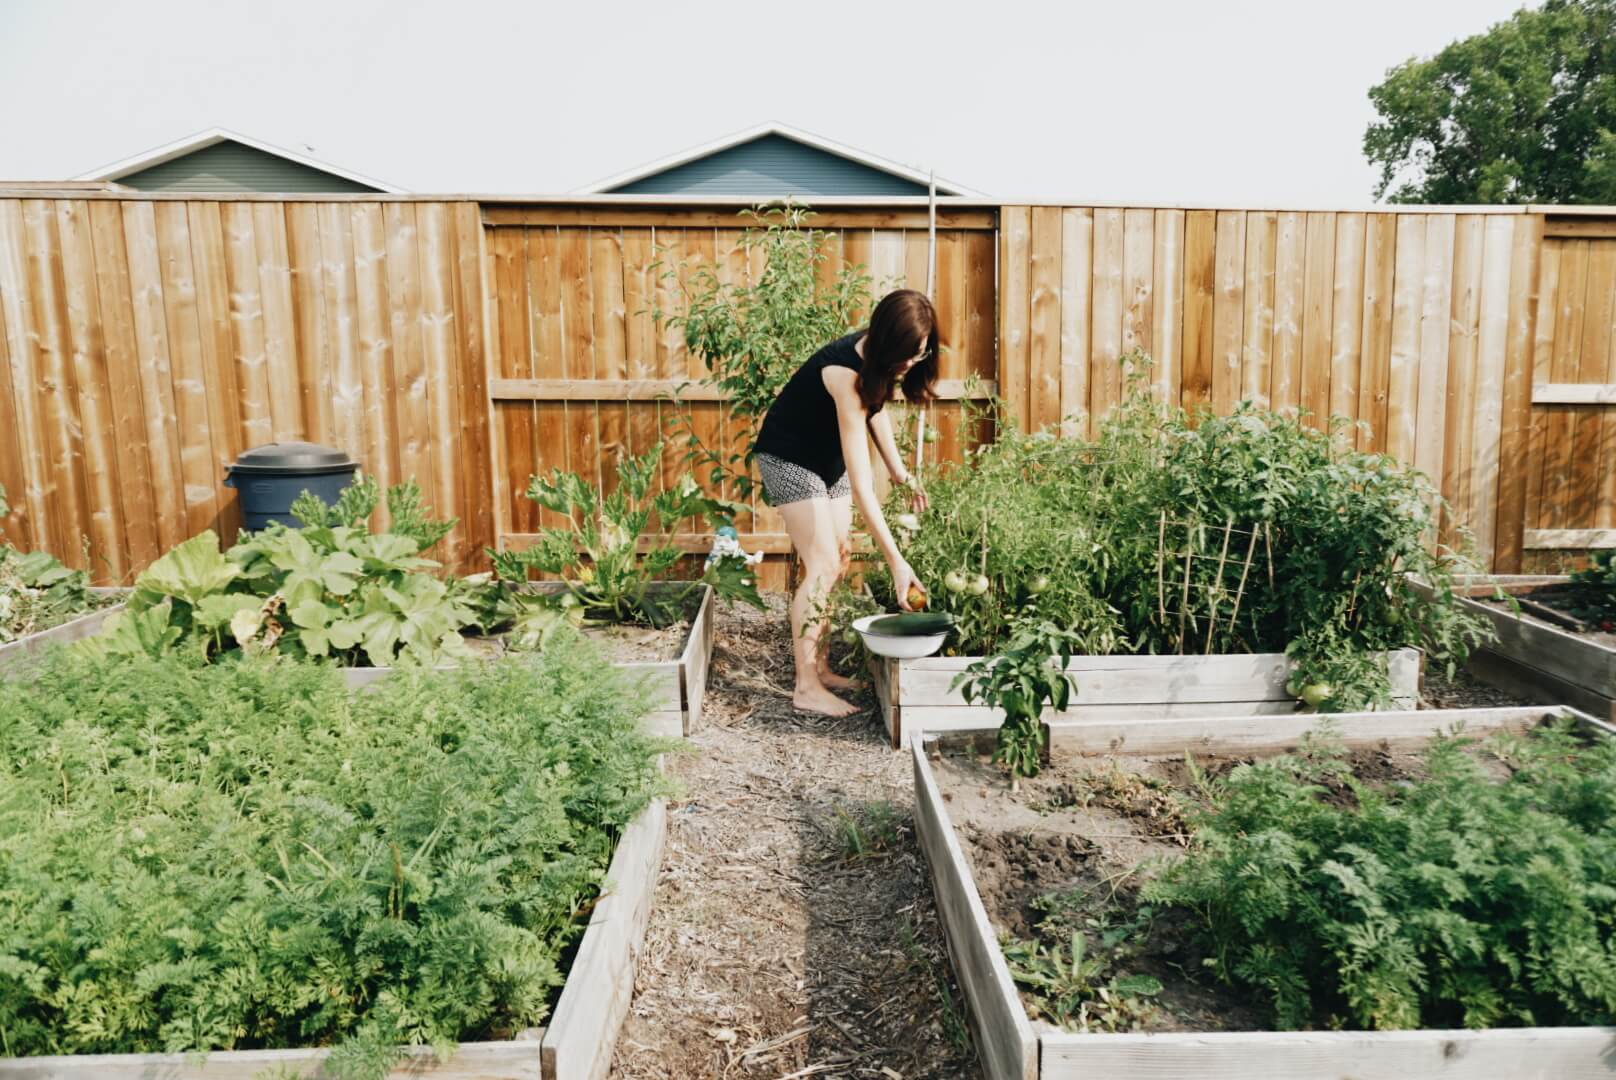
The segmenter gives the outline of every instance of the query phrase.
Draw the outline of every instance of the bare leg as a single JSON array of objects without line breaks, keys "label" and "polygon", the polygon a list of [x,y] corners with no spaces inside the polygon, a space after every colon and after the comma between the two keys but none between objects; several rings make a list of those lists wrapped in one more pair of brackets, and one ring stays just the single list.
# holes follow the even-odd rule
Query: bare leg
[{"label": "bare leg", "polygon": [[852,705],[832,693],[819,676],[819,657],[822,620],[809,616],[820,603],[837,580],[838,557],[834,526],[828,499],[814,498],[787,504],[779,508],[794,547],[804,566],[803,579],[792,599],[790,613],[795,673],[793,704],[800,710],[845,717],[857,710]]},{"label": "bare leg", "polygon": [[[840,582],[849,571],[851,554],[850,539],[852,504],[850,495],[829,499],[829,505],[838,551],[836,581]],[[817,657],[817,671],[822,684],[836,690],[849,690],[861,688],[863,682],[834,673],[828,662],[829,640],[828,635],[829,627],[828,620],[821,625],[820,632],[821,645]]]}]

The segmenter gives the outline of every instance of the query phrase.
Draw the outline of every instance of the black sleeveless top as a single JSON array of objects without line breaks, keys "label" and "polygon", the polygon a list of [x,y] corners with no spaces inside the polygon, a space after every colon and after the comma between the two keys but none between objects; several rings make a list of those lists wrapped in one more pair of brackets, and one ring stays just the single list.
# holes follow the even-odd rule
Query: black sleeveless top
[{"label": "black sleeveless top", "polygon": [[865,331],[859,330],[831,342],[814,353],[790,378],[765,416],[754,447],[755,453],[766,453],[812,471],[824,481],[827,487],[834,485],[845,471],[835,403],[822,379],[824,368],[831,366],[845,367],[857,372],[863,365],[854,345]]}]

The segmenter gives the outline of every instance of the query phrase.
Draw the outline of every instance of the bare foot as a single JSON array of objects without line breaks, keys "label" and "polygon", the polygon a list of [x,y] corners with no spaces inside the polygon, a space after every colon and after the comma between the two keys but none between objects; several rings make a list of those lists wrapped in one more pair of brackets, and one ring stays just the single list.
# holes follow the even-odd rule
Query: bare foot
[{"label": "bare foot", "polygon": [[850,715],[857,711],[855,707],[832,693],[822,685],[809,688],[798,688],[793,694],[793,705],[797,710],[837,717],[842,717]]},{"label": "bare foot", "polygon": [[832,690],[839,690],[850,691],[863,689],[865,683],[861,680],[840,675],[827,668],[821,668],[818,672],[818,676],[822,685]]}]

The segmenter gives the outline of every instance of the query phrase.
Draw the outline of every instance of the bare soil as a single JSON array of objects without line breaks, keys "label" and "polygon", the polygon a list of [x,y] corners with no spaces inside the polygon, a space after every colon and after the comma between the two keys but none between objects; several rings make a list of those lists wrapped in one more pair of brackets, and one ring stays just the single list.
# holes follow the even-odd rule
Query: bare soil
[{"label": "bare soil", "polygon": [[677,660],[682,652],[690,627],[689,621],[682,620],[663,628],[626,625],[591,627],[585,630],[585,636],[597,642],[618,662],[656,662]]},{"label": "bare soil", "polygon": [[964,1002],[951,974],[923,860],[914,835],[910,760],[888,747],[867,694],[856,699],[866,710],[843,720],[798,713],[790,707],[791,659],[783,606],[775,600],[768,614],[745,608],[718,611],[717,642],[702,726],[669,764],[683,794],[670,804],[668,843],[628,1020],[618,1043],[611,1076],[625,1080],[771,1077],[969,1078],[980,1076],[970,1044]]},{"label": "bare soil", "polygon": [[1450,679],[1434,664],[1427,660],[1421,691],[1421,708],[1490,708],[1553,703],[1530,700],[1480,681],[1466,669],[1458,668]]},{"label": "bare soil", "polygon": [[[980,742],[975,748],[954,742],[931,756],[938,785],[959,835],[990,922],[999,935],[1038,942],[1050,949],[1064,949],[1072,929],[1086,927],[1093,940],[1096,923],[1116,928],[1137,918],[1139,887],[1180,854],[1188,838],[1187,811],[1198,800],[1196,782],[1223,777],[1251,757],[1207,755],[1188,760],[1182,756],[1096,755],[1059,759],[1011,792],[1002,770],[991,763]],[[1205,969],[1198,939],[1184,915],[1158,912],[1147,929],[1133,933],[1134,953],[1118,964],[1114,974],[1155,976],[1164,987],[1140,1021],[1142,1031],[1262,1031],[1268,1027],[1261,1005],[1240,991],[1217,982]],[[1418,778],[1424,766],[1418,753],[1384,744],[1350,749],[1346,760],[1358,782],[1382,789]],[[1347,783],[1332,783],[1323,798],[1343,806],[1357,799]],[[1040,1016],[1038,998],[1023,991],[1022,1001],[1031,1016]]]}]

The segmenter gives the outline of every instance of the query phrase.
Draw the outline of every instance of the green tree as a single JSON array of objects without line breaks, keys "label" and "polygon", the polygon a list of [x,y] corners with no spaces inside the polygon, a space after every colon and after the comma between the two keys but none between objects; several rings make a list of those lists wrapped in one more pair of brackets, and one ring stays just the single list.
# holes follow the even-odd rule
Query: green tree
[{"label": "green tree", "polygon": [[1539,9],[1525,9],[1481,33],[1450,44],[1432,58],[1407,60],[1368,92],[1379,115],[1364,134],[1364,154],[1381,171],[1375,194],[1395,203],[1616,203],[1616,0],[1549,0]]}]

